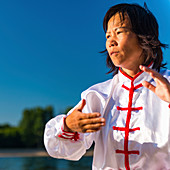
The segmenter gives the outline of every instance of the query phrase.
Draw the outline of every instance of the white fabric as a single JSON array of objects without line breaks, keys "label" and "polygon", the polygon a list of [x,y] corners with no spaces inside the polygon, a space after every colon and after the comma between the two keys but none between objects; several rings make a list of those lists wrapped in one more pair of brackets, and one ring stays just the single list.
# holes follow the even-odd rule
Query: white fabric
[{"label": "white fabric", "polygon": [[[124,85],[129,88],[131,87],[131,80],[120,72],[112,78],[114,79],[92,86],[81,94],[82,99],[86,99],[86,105],[83,110],[84,113],[95,112],[100,112],[106,120],[106,126],[96,133],[85,133],[87,134],[80,133],[80,139],[77,141],[58,138],[58,134],[61,133],[61,127],[63,123],[63,115],[60,115],[50,120],[46,125],[44,139],[45,146],[49,154],[53,157],[58,158],[62,158],[70,160],[78,160],[83,156],[88,148],[92,145],[93,141],[95,142],[95,147],[94,152],[92,170],[123,170],[128,169],[125,164],[125,154],[120,153],[116,153],[116,150],[124,150],[125,135],[125,131],[113,130],[113,126],[118,127],[126,127],[127,111],[117,110],[117,106],[124,108],[128,107],[129,97],[129,91],[121,86]],[[138,107],[143,107],[142,110],[131,111],[131,116],[129,125],[129,129],[140,127],[140,130],[129,132],[128,141],[128,151],[132,151],[136,150],[139,151],[139,155],[135,154],[130,154],[126,157],[131,170],[166,170],[170,169],[170,114],[169,103],[165,102],[160,99],[151,91],[142,86],[134,91],[133,95],[132,106],[133,108]],[[144,72],[137,77],[133,82],[134,86],[139,84],[146,80],[155,85],[154,81],[148,74]],[[170,81],[170,72],[166,70],[160,73]],[[73,111],[71,110],[68,114],[69,114]]]}]

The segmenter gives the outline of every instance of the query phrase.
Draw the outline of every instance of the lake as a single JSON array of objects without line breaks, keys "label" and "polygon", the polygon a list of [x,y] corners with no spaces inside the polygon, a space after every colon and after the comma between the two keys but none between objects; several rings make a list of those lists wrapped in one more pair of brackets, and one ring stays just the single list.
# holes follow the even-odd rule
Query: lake
[{"label": "lake", "polygon": [[71,161],[60,159],[56,159],[49,157],[14,157],[4,158],[0,158],[0,170],[91,170],[92,164],[92,156],[84,156],[78,161]]}]

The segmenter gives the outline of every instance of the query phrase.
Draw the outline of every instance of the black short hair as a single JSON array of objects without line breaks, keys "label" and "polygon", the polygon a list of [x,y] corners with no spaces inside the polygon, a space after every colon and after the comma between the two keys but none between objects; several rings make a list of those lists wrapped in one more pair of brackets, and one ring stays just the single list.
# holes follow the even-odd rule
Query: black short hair
[{"label": "black short hair", "polygon": [[[163,59],[162,47],[165,48],[169,46],[160,42],[158,37],[159,35],[159,28],[158,23],[156,19],[152,13],[148,10],[146,3],[144,3],[144,8],[137,4],[132,4],[122,3],[111,7],[107,12],[104,18],[103,23],[103,28],[106,34],[107,30],[108,22],[112,16],[116,14],[117,13],[119,13],[120,17],[120,18],[123,22],[125,18],[125,15],[127,15],[130,21],[132,26],[132,30],[136,35],[138,39],[140,45],[143,50],[143,53],[145,57],[143,64],[143,65],[147,66],[148,65],[153,61],[154,62],[153,67],[155,69],[159,72],[161,67],[165,67],[165,65],[167,65],[162,63]],[[118,70],[118,68],[113,64],[107,51],[107,50],[101,51],[107,53],[107,57],[106,61],[107,65],[110,69],[111,70],[107,73],[112,73],[116,74]]]}]

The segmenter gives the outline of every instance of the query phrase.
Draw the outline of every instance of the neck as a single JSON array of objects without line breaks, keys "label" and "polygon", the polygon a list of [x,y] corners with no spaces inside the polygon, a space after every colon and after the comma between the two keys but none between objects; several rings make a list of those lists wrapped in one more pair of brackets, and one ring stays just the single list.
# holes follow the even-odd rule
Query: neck
[{"label": "neck", "polygon": [[127,63],[126,67],[123,67],[122,65],[122,70],[131,77],[134,77],[137,73],[141,71],[139,67],[143,62],[144,58],[143,56],[143,52],[142,52],[138,60],[137,59],[135,63],[134,61],[129,64],[129,66]]},{"label": "neck", "polygon": [[124,68],[122,68],[123,71],[131,77],[134,77],[139,71],[140,73],[139,65],[138,68],[132,70]]}]

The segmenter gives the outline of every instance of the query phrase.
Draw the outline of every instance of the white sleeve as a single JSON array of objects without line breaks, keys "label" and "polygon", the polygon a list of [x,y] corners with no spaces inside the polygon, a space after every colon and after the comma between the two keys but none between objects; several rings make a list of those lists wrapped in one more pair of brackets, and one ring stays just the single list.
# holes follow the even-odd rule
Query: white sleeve
[{"label": "white sleeve", "polygon": [[[49,121],[46,125],[44,135],[44,143],[47,151],[49,155],[55,158],[59,158],[71,160],[78,160],[86,153],[86,149],[89,149],[93,142],[94,138],[94,133],[79,133],[79,139],[75,140],[71,137],[74,135],[69,136],[69,133],[63,133],[62,126],[63,128],[63,118],[67,116],[65,115],[59,115]],[[80,103],[72,109],[68,114],[70,114]],[[62,138],[58,136],[62,136],[64,138]],[[86,108],[82,109],[84,110],[85,109],[86,111]]]}]

